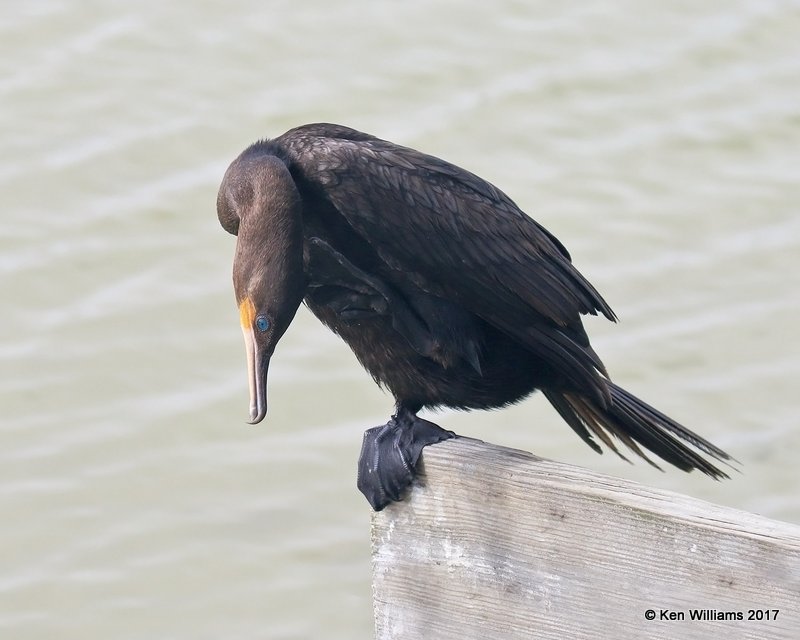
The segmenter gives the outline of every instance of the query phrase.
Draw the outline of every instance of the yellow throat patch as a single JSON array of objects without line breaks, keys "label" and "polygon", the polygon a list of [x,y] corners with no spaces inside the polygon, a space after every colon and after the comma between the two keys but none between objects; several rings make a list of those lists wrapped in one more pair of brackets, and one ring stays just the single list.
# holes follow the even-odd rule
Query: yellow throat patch
[{"label": "yellow throat patch", "polygon": [[241,324],[243,328],[252,328],[256,312],[255,307],[249,297],[244,297],[239,306]]}]

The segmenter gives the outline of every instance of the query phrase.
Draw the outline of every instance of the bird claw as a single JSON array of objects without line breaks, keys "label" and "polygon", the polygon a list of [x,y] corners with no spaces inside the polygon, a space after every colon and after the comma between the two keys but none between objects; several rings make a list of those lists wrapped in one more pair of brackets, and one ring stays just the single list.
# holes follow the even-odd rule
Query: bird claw
[{"label": "bird claw", "polygon": [[380,511],[391,502],[400,501],[416,475],[416,467],[423,448],[428,445],[433,444],[455,437],[455,433],[445,430],[433,423],[419,418],[409,413],[398,413],[387,424],[365,430],[358,466],[357,486],[375,511]]}]

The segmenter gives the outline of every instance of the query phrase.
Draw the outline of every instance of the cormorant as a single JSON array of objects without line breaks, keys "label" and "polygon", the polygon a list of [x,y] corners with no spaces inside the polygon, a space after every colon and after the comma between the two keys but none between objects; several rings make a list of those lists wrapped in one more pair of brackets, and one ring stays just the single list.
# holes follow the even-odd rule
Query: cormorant
[{"label": "cormorant", "polygon": [[539,388],[569,426],[595,451],[603,452],[594,437],[624,458],[613,437],[649,462],[640,445],[684,471],[697,469],[716,479],[728,476],[702,455],[722,461],[732,460],[727,453],[613,383],[590,343],[581,321],[581,314],[600,314],[615,322],[614,312],[587,279],[572,265],[570,254],[556,237],[520,210],[506,194],[482,178],[443,160],[337,124],[308,124],[251,145],[228,167],[217,196],[218,217],[223,228],[238,237],[233,266],[233,282],[246,346],[250,393],[250,423],[259,423],[267,412],[266,388],[269,360],[301,303],[344,340],[377,383],[394,394],[397,410],[387,424],[366,430],[359,463],[358,486],[376,511],[401,498],[413,478],[422,447],[456,435],[415,415],[422,408],[488,409],[510,405]]}]

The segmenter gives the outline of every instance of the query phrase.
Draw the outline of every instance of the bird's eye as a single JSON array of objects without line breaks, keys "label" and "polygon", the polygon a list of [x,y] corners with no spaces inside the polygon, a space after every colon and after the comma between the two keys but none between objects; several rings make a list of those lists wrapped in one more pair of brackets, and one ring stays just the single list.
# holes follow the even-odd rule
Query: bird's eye
[{"label": "bird's eye", "polygon": [[267,331],[270,327],[270,322],[267,317],[263,315],[259,315],[256,319],[255,324],[256,328],[261,332]]}]

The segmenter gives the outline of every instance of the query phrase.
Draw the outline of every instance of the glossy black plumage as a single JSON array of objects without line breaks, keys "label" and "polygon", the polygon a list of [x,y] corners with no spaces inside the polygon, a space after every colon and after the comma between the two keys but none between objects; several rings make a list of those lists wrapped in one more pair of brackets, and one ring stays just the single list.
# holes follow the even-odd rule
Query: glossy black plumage
[{"label": "glossy black plumage", "polygon": [[[298,127],[277,138],[252,144],[228,168],[218,199],[219,220],[228,231],[239,234],[233,277],[246,340],[251,340],[256,356],[248,356],[255,377],[251,417],[258,422],[266,410],[265,385],[268,360],[303,296],[312,313],[344,339],[375,380],[394,394],[399,412],[389,424],[405,442],[421,407],[494,408],[515,402],[539,388],[566,421],[592,448],[601,451],[595,437],[617,452],[612,436],[642,456],[638,443],[683,470],[698,469],[716,478],[726,475],[700,454],[727,461],[730,456],[609,381],[605,368],[591,347],[580,318],[584,314],[601,314],[614,321],[614,313],[593,286],[574,267],[564,246],[539,224],[522,212],[508,196],[476,175],[440,159],[339,125],[317,124]],[[271,330],[265,336],[248,325],[259,314],[270,318]],[[407,456],[386,464],[412,468],[424,443]],[[387,495],[367,496],[377,509],[385,504]],[[425,426],[426,440],[437,440]]]}]

